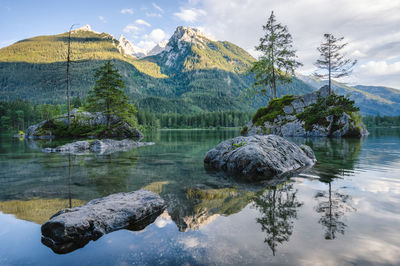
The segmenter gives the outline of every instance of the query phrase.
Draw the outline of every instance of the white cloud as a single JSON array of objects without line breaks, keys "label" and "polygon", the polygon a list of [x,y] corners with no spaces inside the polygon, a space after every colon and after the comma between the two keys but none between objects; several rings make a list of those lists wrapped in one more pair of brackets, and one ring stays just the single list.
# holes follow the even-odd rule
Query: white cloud
[{"label": "white cloud", "polygon": [[160,13],[146,12],[146,16],[149,17],[162,17],[162,15]]},{"label": "white cloud", "polygon": [[194,8],[187,9],[183,8],[180,8],[180,12],[173,13],[175,14],[173,15],[177,17],[181,20],[187,22],[194,22],[198,21],[200,17],[204,16],[207,14],[205,10]]},{"label": "white cloud", "polygon": [[123,9],[119,12],[123,14],[128,14],[132,15],[134,12],[135,11],[131,8],[126,8],[128,9]]},{"label": "white cloud", "polygon": [[379,75],[400,75],[400,61],[391,63],[387,63],[386,61],[369,61],[369,62],[360,66],[360,69],[366,71],[366,74]]},{"label": "white cloud", "polygon": [[[353,82],[366,85],[385,84],[400,88],[400,75],[384,76],[382,71],[376,71],[380,67],[392,73],[397,66],[392,62],[400,60],[400,56],[398,52],[400,48],[400,17],[397,12],[400,8],[400,1],[384,0],[379,1],[371,0],[338,0],[334,1],[328,0],[289,0],[285,1],[263,0],[236,0],[224,1],[205,0],[201,1],[190,1],[187,6],[173,15],[187,22],[195,22],[204,27],[206,32],[210,33],[220,40],[228,40],[242,47],[256,56],[254,49],[263,33],[262,28],[273,9],[278,22],[288,26],[289,31],[292,35],[299,59],[304,65],[298,72],[306,71],[314,68],[313,64],[319,55],[316,49],[322,40],[323,34],[327,32],[339,36],[344,36],[349,45],[346,52],[351,57],[359,60],[351,77]],[[381,64],[377,66],[376,62],[386,61],[387,67]],[[206,16],[202,16],[195,10],[202,10]],[[374,61],[376,65],[372,66],[370,61]],[[364,74],[367,70],[371,77]]]},{"label": "white cloud", "polygon": [[165,32],[163,30],[159,29],[156,29],[152,30],[152,31],[149,36],[151,40],[157,43],[162,41],[163,40],[167,37]]},{"label": "white cloud", "polygon": [[132,24],[128,24],[130,25],[125,26],[123,30],[124,33],[129,33],[136,34],[141,31],[141,30],[142,29],[137,26]]},{"label": "white cloud", "polygon": [[162,13],[164,13],[164,10],[159,6],[155,3],[153,2],[152,4],[154,8]]},{"label": "white cloud", "polygon": [[145,50],[149,50],[153,48],[157,44],[153,41],[149,40],[144,40],[140,41],[137,45],[139,47]]},{"label": "white cloud", "polygon": [[98,19],[104,23],[106,23],[107,22],[105,18],[102,16],[98,16]]},{"label": "white cloud", "polygon": [[152,26],[147,22],[141,19],[137,19],[135,22],[135,23],[140,25],[144,25],[148,27]]},{"label": "white cloud", "polygon": [[142,36],[141,37],[141,41],[136,45],[139,47],[146,50],[150,50],[160,42],[164,40],[168,37],[166,33],[161,29],[157,28],[158,29],[154,29],[149,33],[151,34],[146,34]]}]

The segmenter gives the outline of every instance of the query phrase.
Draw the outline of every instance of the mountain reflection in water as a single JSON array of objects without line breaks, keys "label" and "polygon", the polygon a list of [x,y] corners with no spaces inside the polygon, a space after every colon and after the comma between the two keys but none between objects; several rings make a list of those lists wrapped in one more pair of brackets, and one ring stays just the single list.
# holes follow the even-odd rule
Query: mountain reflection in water
[{"label": "mountain reflection in water", "polygon": [[[238,135],[238,130],[188,130],[174,131],[160,131],[148,136],[144,141],[154,141],[155,145],[109,155],[67,155],[42,153],[38,147],[64,144],[56,141],[32,143],[15,140],[5,137],[0,137],[0,212],[0,221],[6,225],[0,233],[0,248],[9,242],[8,254],[0,251],[0,263],[4,257],[13,264],[25,264],[20,255],[10,239],[19,240],[18,231],[23,232],[21,220],[31,221],[37,224],[24,224],[31,234],[36,234],[32,241],[21,241],[24,250],[32,250],[28,259],[34,264],[45,263],[49,257],[59,264],[72,264],[89,254],[93,255],[89,264],[95,265],[101,262],[108,264],[134,263],[139,264],[266,264],[297,264],[301,262],[309,264],[396,264],[400,263],[399,236],[395,228],[399,227],[400,211],[393,202],[400,200],[400,180],[394,175],[400,166],[400,138],[398,132],[373,134],[365,139],[310,139],[294,138],[294,142],[311,146],[318,160],[316,167],[272,183],[248,184],[223,176],[210,175],[203,167],[203,159],[206,152],[221,141]],[[40,244],[40,225],[60,209],[82,205],[92,199],[106,196],[113,193],[142,189],[147,189],[158,194],[168,202],[167,210],[143,230],[132,232],[125,230],[111,233],[65,256],[54,257],[48,253],[49,249]],[[386,246],[385,254],[373,252],[364,247],[377,247]],[[306,252],[318,247],[318,253]],[[13,214],[16,218],[7,218],[6,214]]]}]

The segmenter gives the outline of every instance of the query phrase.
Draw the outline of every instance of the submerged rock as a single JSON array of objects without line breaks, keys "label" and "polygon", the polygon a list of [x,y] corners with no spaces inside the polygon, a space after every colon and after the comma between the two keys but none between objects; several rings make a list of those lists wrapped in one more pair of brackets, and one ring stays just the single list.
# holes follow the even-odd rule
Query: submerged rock
[{"label": "submerged rock", "polygon": [[165,201],[158,195],[146,190],[140,190],[138,191],[113,194],[103,198],[92,200],[85,205],[78,207],[62,210],[55,214],[41,226],[42,238],[42,242],[51,248],[55,253],[67,253],[84,246],[91,240],[96,240],[105,234],[122,229],[127,229],[135,231],[144,229],[147,225],[151,223],[163,212],[166,207]]},{"label": "submerged rock", "polygon": [[51,153],[52,152],[63,153],[82,154],[86,154],[90,151],[100,154],[108,154],[121,151],[126,151],[136,147],[151,145],[155,144],[151,142],[140,142],[129,139],[119,140],[105,139],[103,140],[81,141],[72,142],[55,148],[46,148],[42,151]]},{"label": "submerged rock", "polygon": [[[256,116],[242,129],[243,135],[260,135],[273,134],[285,137],[291,136],[300,137],[361,137],[369,134],[362,122],[359,114],[355,111],[350,111],[354,107],[343,98],[345,97],[334,95],[329,97],[329,86],[324,86],[317,91],[301,96],[292,96],[288,95],[281,98],[272,100],[267,107],[258,109]],[[316,107],[320,103],[320,108]]]},{"label": "submerged rock", "polygon": [[205,166],[214,169],[224,171],[229,174],[238,175],[250,181],[255,180],[272,178],[271,177],[314,165],[316,159],[314,154],[310,147],[303,145],[299,146],[283,138],[276,135],[268,135],[264,136],[256,135],[245,137],[238,137],[222,142],[214,148],[207,152],[204,160]]}]

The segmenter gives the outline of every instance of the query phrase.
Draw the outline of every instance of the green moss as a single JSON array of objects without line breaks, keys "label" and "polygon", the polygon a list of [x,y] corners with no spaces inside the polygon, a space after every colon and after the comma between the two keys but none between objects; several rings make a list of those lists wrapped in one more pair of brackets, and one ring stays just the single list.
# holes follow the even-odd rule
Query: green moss
[{"label": "green moss", "polygon": [[247,144],[245,143],[247,142],[241,142],[239,143],[233,143],[234,149],[241,147]]},{"label": "green moss", "polygon": [[101,133],[105,131],[106,127],[105,125],[91,126],[85,126],[77,123],[76,120],[73,120],[69,128],[66,123],[53,120],[48,120],[38,131],[37,135],[54,135],[54,136],[67,138],[74,137],[78,137],[97,136],[101,134]]},{"label": "green moss", "polygon": [[[329,121],[325,118],[331,115],[333,116],[333,125],[330,132],[333,132],[341,127],[336,123],[344,111],[351,116],[354,115],[354,112],[358,112],[359,108],[355,106],[353,101],[341,95],[337,95],[333,94],[325,98],[319,98],[317,102],[309,106],[301,113],[297,114],[298,119],[305,122],[305,129],[308,131],[312,131],[314,125],[329,126]],[[362,119],[357,119],[360,121]]]},{"label": "green moss", "polygon": [[268,103],[267,107],[263,107],[259,108],[254,116],[253,116],[252,120],[255,125],[260,126],[264,124],[267,121],[272,123],[277,116],[278,118],[278,115],[284,115],[284,111],[283,110],[286,105],[288,105],[297,98],[296,96],[292,95],[286,95],[280,98],[274,99],[273,99]]}]

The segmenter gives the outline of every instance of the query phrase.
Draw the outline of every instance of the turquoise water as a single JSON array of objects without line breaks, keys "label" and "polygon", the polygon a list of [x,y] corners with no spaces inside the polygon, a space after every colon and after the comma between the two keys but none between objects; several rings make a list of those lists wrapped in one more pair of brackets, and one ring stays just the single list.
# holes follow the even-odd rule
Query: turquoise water
[{"label": "turquoise water", "polygon": [[[42,153],[39,147],[56,146],[63,142],[35,142],[21,141],[5,136],[0,136],[0,265],[186,265],[356,265],[400,265],[400,129],[379,129],[371,132],[369,137],[361,140],[331,139],[291,139],[297,143],[304,143],[311,146],[315,152],[319,163],[313,168],[284,180],[275,180],[269,183],[247,184],[222,175],[206,172],[203,163],[205,153],[221,141],[239,135],[238,130],[178,130],[162,131],[147,135],[145,141],[152,141],[157,144],[110,155],[63,155]],[[142,231],[121,230],[105,235],[96,241],[92,241],[82,248],[63,255],[57,254],[41,243],[40,225],[59,209],[82,204],[92,199],[118,192],[145,188],[161,195],[168,203],[168,209]]]}]

